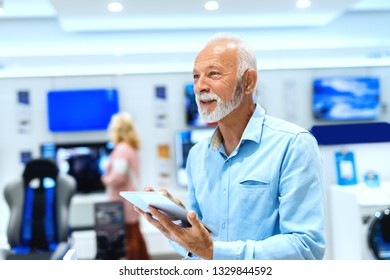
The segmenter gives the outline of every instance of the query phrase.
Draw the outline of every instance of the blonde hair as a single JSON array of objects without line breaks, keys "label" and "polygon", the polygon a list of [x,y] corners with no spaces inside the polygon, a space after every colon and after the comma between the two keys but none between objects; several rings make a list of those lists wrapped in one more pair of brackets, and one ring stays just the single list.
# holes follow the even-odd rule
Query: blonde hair
[{"label": "blonde hair", "polygon": [[121,112],[112,116],[108,129],[109,129],[109,134],[112,140],[116,144],[122,142],[128,143],[130,145],[135,149],[138,150],[140,149],[140,140],[137,132],[134,126],[133,120],[130,114],[126,112]]}]

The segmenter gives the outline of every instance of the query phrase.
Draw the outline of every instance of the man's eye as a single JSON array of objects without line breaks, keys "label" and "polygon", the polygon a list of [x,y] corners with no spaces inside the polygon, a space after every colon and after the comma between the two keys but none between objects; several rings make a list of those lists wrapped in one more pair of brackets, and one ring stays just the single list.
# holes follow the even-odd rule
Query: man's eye
[{"label": "man's eye", "polygon": [[194,80],[199,78],[199,75],[198,74],[194,74],[193,77]]}]

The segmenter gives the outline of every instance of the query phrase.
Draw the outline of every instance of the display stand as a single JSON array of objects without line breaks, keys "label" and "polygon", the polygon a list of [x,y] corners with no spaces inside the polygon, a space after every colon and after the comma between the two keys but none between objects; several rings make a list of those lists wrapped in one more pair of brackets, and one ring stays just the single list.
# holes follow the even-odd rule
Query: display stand
[{"label": "display stand", "polygon": [[107,260],[114,260],[123,259],[125,256],[125,238],[124,213],[124,209],[123,202],[117,201],[119,202],[113,202],[95,203],[95,224],[97,248],[96,259]]},{"label": "display stand", "polygon": [[344,259],[348,260],[371,259],[375,259],[373,254],[370,250],[368,244],[368,229],[376,214],[380,211],[390,206],[390,182],[382,182],[380,187],[374,188],[369,187],[363,183],[355,185],[347,186],[334,185],[330,187],[330,204],[332,227],[331,225],[332,233],[333,255],[332,259]]}]

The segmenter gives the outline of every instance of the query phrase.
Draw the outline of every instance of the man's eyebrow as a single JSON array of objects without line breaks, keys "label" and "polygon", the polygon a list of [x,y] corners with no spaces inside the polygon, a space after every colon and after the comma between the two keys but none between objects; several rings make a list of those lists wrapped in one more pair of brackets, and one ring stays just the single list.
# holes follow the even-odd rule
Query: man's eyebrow
[{"label": "man's eyebrow", "polygon": [[[215,65],[210,65],[206,67],[204,67],[205,72],[206,71],[209,70],[213,70],[218,69],[216,70],[221,70],[222,68],[221,66],[217,65],[213,64]],[[196,72],[202,72],[200,71],[196,69],[195,70],[194,68],[193,73]]]}]

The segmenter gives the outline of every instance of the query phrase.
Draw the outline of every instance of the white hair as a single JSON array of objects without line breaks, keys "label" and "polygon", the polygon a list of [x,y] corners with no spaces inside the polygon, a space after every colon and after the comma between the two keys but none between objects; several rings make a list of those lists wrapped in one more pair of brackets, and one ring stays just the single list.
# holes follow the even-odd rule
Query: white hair
[{"label": "white hair", "polygon": [[237,46],[238,52],[238,56],[237,75],[240,79],[247,69],[252,69],[257,70],[257,61],[255,53],[251,47],[245,42],[237,36],[233,34],[229,33],[217,33],[212,36],[207,44],[224,41],[229,41],[233,43]]}]

